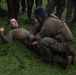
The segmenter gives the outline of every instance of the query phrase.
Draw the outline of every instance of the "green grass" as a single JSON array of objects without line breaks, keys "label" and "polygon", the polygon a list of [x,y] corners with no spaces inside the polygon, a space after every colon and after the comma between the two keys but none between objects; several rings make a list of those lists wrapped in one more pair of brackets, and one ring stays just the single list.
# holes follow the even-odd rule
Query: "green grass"
[{"label": "green grass", "polygon": [[[38,60],[38,55],[34,52],[30,50],[29,50],[22,44],[18,41],[14,41],[14,42],[10,44],[6,44],[2,43],[2,41],[0,38],[0,54],[1,54],[5,51],[9,52],[8,53],[8,55],[4,56],[0,56],[0,75],[76,75],[76,64],[74,65],[70,65],[68,69],[67,70],[63,70],[61,67],[52,65],[53,64],[45,63],[40,63],[36,60]],[[30,24],[25,24],[23,23],[27,17],[27,13],[25,16],[21,15],[21,10],[20,8],[19,21],[19,27],[23,27],[27,29],[27,30],[31,30],[33,26],[29,25]],[[10,29],[7,23],[7,19],[6,17],[4,18],[0,18],[0,26],[3,26],[5,29],[5,33],[4,31],[5,35]],[[12,55],[15,54],[17,55],[23,60],[25,68],[19,71],[17,71],[19,68],[19,61]],[[74,38],[74,49],[76,49],[76,28],[72,30],[72,31]],[[7,9],[6,5],[5,0],[2,0],[2,6],[6,9]],[[43,2],[43,7],[45,7],[46,3],[46,1]],[[63,14],[63,18],[65,21],[65,11]],[[35,7],[36,6],[32,7],[35,8]]]}]

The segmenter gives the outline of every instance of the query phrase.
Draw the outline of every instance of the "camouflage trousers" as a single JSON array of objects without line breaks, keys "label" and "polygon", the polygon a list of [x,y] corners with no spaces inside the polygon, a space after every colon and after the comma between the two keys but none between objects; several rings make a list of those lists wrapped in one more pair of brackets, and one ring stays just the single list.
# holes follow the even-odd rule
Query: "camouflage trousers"
[{"label": "camouflage trousers", "polygon": [[42,0],[32,0],[27,0],[27,11],[28,17],[31,17],[32,11],[32,9],[34,2],[35,1],[36,7],[43,5],[42,4]]},{"label": "camouflage trousers", "polygon": [[66,59],[69,54],[70,56],[70,52],[72,49],[72,43],[67,41],[68,42],[60,42],[52,38],[46,37],[44,38],[42,38],[40,44],[40,53],[42,57],[46,60],[50,62],[52,62],[54,57],[57,55],[59,55],[61,58]]},{"label": "camouflage trousers", "polygon": [[75,25],[76,21],[76,0],[67,0],[67,9],[66,18],[66,22],[68,26]]},{"label": "camouflage trousers", "polygon": [[8,17],[9,19],[14,18],[17,20],[18,15],[19,11],[19,0],[6,0],[8,9]]},{"label": "camouflage trousers", "polygon": [[26,10],[26,0],[21,0],[22,12],[25,12]]},{"label": "camouflage trousers", "polygon": [[52,14],[52,13],[56,6],[56,14],[55,12],[56,16],[57,16],[61,19],[62,18],[62,14],[64,10],[65,6],[65,0],[46,0],[48,1],[46,7],[46,12],[49,14],[47,15],[51,14]]}]

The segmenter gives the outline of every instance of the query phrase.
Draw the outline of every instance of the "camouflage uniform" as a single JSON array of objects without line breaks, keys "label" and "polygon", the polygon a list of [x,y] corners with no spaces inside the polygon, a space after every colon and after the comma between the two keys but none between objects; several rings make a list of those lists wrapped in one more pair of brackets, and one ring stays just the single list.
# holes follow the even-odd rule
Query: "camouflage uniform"
[{"label": "camouflage uniform", "polygon": [[[9,31],[6,36],[2,33],[3,34],[0,34],[1,37],[4,42],[9,43],[13,42],[14,39],[18,40],[24,44],[25,44],[26,47],[30,49],[35,49],[33,50],[39,52],[37,51],[38,47],[37,46],[33,46],[29,40],[29,36],[32,34],[30,32],[23,28],[17,28],[19,29],[14,29]],[[35,40],[34,38],[34,41],[39,41],[41,39],[38,37],[37,36]]]},{"label": "camouflage uniform", "polygon": [[55,7],[56,7],[56,14],[55,15],[59,17],[61,19],[62,18],[62,14],[64,10],[65,6],[65,1],[67,0],[47,0],[48,2],[46,6],[46,11],[48,14],[48,15],[52,13]]},{"label": "camouflage uniform", "polygon": [[23,28],[17,28],[19,29],[14,29],[9,31],[6,36],[3,34],[1,34],[1,38],[8,43],[12,42],[14,38],[15,39],[20,40],[20,41],[24,39],[23,38],[26,36],[29,37],[30,36],[30,32]]},{"label": "camouflage uniform", "polygon": [[6,0],[8,9],[8,17],[9,19],[14,18],[17,20],[18,15],[19,11],[19,0]]},{"label": "camouflage uniform", "polygon": [[28,18],[31,18],[32,9],[34,1],[35,1],[36,5],[36,7],[43,5],[42,4],[42,0],[27,0],[27,10]]},{"label": "camouflage uniform", "polygon": [[58,55],[63,58],[67,58],[71,51],[72,50],[73,38],[72,34],[66,24],[57,17],[50,15],[52,17],[49,17],[45,20],[43,24],[41,25],[36,26],[31,32],[31,33],[35,35],[39,32],[40,32],[42,38],[40,44],[40,53],[44,59],[46,59],[48,61],[52,62],[54,57],[54,55]]},{"label": "camouflage uniform", "polygon": [[[75,26],[76,20],[76,0],[67,0],[67,9],[66,18],[66,22],[68,26],[73,27]],[[72,15],[73,12],[73,17]],[[74,13],[73,11],[74,9]]]}]

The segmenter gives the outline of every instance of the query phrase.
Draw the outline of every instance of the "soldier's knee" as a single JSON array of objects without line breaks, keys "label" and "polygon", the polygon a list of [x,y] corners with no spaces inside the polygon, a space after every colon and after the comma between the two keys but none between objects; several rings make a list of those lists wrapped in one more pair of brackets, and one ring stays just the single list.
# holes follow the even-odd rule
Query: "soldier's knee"
[{"label": "soldier's knee", "polygon": [[49,41],[47,37],[43,38],[42,37],[40,44],[44,44],[48,42],[46,41]]},{"label": "soldier's knee", "polygon": [[55,40],[55,39],[48,37],[44,37],[43,39],[42,37],[40,44],[48,44],[48,45],[58,41]]}]

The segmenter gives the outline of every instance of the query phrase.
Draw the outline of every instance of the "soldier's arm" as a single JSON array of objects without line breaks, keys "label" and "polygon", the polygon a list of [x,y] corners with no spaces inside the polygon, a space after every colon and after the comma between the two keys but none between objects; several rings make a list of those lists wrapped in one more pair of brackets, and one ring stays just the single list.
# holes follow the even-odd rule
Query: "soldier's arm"
[{"label": "soldier's arm", "polygon": [[11,31],[9,31],[6,36],[3,34],[3,31],[0,35],[1,37],[3,42],[10,43],[13,41],[13,34],[12,36]]},{"label": "soldier's arm", "polygon": [[29,38],[30,41],[32,42],[35,38],[36,36],[35,35],[40,32],[42,26],[40,25],[36,25],[30,33],[31,33],[31,34]]},{"label": "soldier's arm", "polygon": [[39,36],[36,36],[35,41],[36,41],[40,43],[41,39]]},{"label": "soldier's arm", "polygon": [[34,46],[37,46],[39,49],[39,45],[41,40],[42,39],[38,36],[37,35],[31,44]]},{"label": "soldier's arm", "polygon": [[38,24],[38,25],[35,26],[31,32],[34,36],[35,35],[40,32],[42,26]]}]

